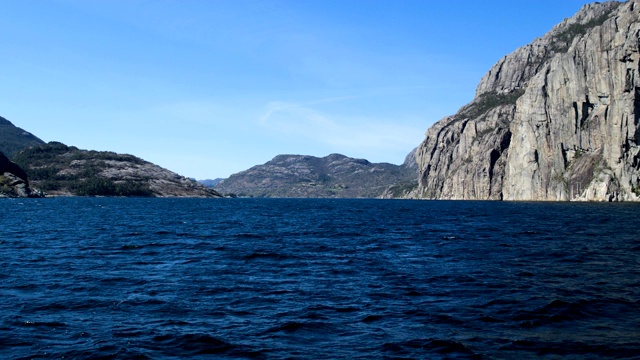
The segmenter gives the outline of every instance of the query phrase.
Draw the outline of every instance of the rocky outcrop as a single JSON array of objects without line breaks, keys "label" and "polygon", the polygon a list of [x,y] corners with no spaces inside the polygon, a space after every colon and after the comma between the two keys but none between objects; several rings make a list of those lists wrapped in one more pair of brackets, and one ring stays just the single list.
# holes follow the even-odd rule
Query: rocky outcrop
[{"label": "rocky outcrop", "polygon": [[197,182],[131,155],[83,150],[56,142],[51,142],[47,144],[23,150],[15,156],[14,160],[19,164],[30,174],[31,182],[49,195],[58,196],[139,196],[162,197],[220,197],[219,193],[198,183]]},{"label": "rocky outcrop", "polygon": [[383,163],[371,163],[367,160],[350,158],[339,154],[332,154],[322,158],[299,155],[279,155],[265,164],[256,166],[231,176],[214,187],[220,193],[240,196],[257,197],[316,198],[371,198],[378,197],[391,185],[403,181],[416,178],[416,170],[411,168],[415,162],[410,162],[408,166]]},{"label": "rocky outcrop", "polygon": [[473,101],[454,115],[441,120],[428,130],[425,139],[416,152],[419,169],[419,185],[414,197],[440,199],[572,200],[639,200],[640,190],[640,0],[634,0],[624,3],[610,2],[585,5],[577,14],[554,27],[550,32],[502,59],[482,78]]},{"label": "rocky outcrop", "polygon": [[16,164],[10,161],[4,154],[0,152],[0,197],[40,197],[41,195],[37,192],[33,192],[29,186],[28,178],[26,172]]}]

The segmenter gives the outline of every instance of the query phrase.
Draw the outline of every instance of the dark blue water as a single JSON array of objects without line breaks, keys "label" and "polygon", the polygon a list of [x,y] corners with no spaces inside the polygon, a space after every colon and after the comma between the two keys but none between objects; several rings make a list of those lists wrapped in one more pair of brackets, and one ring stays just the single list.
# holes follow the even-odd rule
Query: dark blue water
[{"label": "dark blue water", "polygon": [[142,199],[58,198],[0,201],[0,359],[116,359],[229,358],[300,359],[351,358],[483,358],[494,359],[551,358],[640,358],[640,204],[461,202],[358,200]]}]

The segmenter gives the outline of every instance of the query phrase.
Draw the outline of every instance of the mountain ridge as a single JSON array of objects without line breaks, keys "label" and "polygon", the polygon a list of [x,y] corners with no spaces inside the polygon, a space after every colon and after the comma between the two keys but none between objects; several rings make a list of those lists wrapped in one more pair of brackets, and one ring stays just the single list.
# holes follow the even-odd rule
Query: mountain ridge
[{"label": "mountain ridge", "polygon": [[46,144],[25,149],[14,156],[14,161],[27,172],[34,187],[54,196],[123,196],[146,197],[220,197],[219,193],[192,180],[132,155],[111,152],[83,150],[57,142],[50,142]]},{"label": "mountain ridge", "polygon": [[239,196],[258,197],[363,198],[379,197],[391,186],[399,182],[416,179],[417,173],[413,163],[409,164],[397,165],[386,163],[372,163],[365,159],[351,158],[341,154],[331,154],[324,157],[318,157],[307,155],[299,155],[281,154],[266,163],[232,175],[215,186],[214,189],[224,194],[231,194]]},{"label": "mountain ridge", "polygon": [[16,126],[4,117],[0,116],[0,152],[4,154],[9,158],[10,158],[22,149],[30,147],[44,144],[45,142],[34,135]]},{"label": "mountain ridge", "polygon": [[9,149],[11,155],[4,156],[0,150],[0,193],[12,197],[41,197],[45,193],[50,196],[123,196],[166,197],[222,197],[214,190],[203,186],[192,180],[132,155],[103,151],[83,150],[57,142],[46,143],[32,134],[16,126],[5,118],[0,117],[0,149]]}]

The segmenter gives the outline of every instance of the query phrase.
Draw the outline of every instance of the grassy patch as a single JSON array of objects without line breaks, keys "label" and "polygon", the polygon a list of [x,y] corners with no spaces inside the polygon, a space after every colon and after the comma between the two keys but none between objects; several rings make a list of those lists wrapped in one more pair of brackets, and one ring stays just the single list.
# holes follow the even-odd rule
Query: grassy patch
[{"label": "grassy patch", "polygon": [[508,93],[500,94],[493,92],[485,93],[481,95],[469,106],[460,113],[459,118],[468,118],[473,119],[478,117],[499,106],[511,105],[515,105],[517,101],[524,93],[524,89],[515,89]]}]

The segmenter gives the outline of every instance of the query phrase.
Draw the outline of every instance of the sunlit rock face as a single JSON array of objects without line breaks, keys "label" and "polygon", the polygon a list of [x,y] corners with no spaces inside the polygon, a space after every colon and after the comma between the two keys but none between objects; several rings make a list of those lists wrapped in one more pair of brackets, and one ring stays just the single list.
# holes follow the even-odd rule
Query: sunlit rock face
[{"label": "sunlit rock face", "polygon": [[626,201],[640,199],[640,71],[639,66],[640,34],[640,0],[635,0],[624,3],[610,2],[585,5],[577,14],[554,27],[549,33],[500,60],[480,81],[473,101],[460,109],[458,113],[441,120],[428,129],[425,139],[415,152],[419,169],[419,185],[414,197],[440,199],[567,200]]}]

